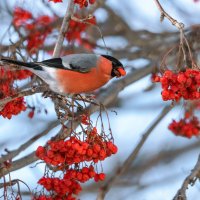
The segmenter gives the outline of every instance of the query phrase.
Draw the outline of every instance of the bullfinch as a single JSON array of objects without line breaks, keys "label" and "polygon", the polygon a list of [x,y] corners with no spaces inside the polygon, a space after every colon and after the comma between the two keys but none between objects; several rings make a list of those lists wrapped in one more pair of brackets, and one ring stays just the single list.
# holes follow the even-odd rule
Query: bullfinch
[{"label": "bullfinch", "polygon": [[19,65],[29,70],[39,77],[48,84],[51,90],[57,93],[64,94],[73,94],[86,93],[91,92],[99,88],[105,84],[114,77],[118,77],[125,76],[126,73],[122,64],[120,61],[113,57],[108,55],[84,54],[72,54],[59,58],[54,58],[42,61],[43,62],[23,62],[6,58],[2,58],[0,59],[2,62]]}]

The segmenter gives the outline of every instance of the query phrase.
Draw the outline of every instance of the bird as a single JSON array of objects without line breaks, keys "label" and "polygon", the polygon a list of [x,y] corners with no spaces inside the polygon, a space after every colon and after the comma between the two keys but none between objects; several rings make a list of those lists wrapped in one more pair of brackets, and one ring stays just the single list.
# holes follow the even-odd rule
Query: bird
[{"label": "bird", "polygon": [[82,53],[78,54],[71,54],[58,58],[54,58],[46,60],[39,62],[24,62],[7,58],[0,58],[3,63],[15,64],[29,70],[39,77],[48,84],[51,91],[62,94],[69,94],[74,95],[82,93],[90,93],[98,89],[104,85],[110,80],[115,77],[119,78],[126,75],[126,72],[122,63],[117,59],[112,56],[108,55],[87,54]]}]

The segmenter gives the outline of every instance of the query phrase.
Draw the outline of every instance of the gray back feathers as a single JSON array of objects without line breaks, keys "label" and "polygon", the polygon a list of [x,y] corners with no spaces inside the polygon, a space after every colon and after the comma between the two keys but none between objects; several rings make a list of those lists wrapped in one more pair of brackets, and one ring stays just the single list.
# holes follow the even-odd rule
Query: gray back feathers
[{"label": "gray back feathers", "polygon": [[70,54],[72,55],[68,55],[61,58],[62,59],[62,63],[64,66],[65,67],[72,70],[82,72],[82,73],[87,72],[91,70],[91,68],[96,67],[97,61],[99,57],[99,55],[91,54]]}]

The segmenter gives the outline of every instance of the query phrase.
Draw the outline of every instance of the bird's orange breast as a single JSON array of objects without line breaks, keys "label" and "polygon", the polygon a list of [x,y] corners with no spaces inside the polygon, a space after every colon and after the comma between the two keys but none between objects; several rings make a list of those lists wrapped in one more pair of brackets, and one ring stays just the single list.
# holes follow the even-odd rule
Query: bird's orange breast
[{"label": "bird's orange breast", "polygon": [[101,56],[97,63],[97,67],[91,68],[90,72],[84,73],[68,70],[63,70],[61,69],[57,70],[56,78],[57,80],[58,86],[62,93],[74,94],[91,92],[101,87],[108,82],[111,78],[112,63],[106,59],[102,57]]}]

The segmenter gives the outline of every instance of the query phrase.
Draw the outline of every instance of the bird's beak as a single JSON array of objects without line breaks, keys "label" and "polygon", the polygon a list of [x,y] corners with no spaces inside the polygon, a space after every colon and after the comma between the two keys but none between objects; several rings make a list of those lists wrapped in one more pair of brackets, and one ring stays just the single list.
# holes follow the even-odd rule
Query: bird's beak
[{"label": "bird's beak", "polygon": [[126,72],[123,67],[118,67],[115,71],[116,76],[119,77],[127,75],[126,74]]}]

